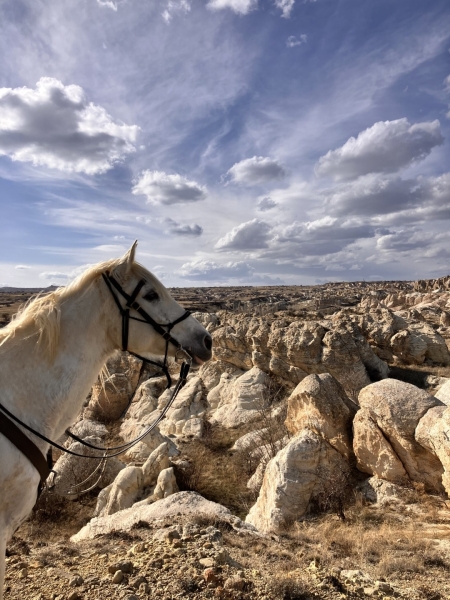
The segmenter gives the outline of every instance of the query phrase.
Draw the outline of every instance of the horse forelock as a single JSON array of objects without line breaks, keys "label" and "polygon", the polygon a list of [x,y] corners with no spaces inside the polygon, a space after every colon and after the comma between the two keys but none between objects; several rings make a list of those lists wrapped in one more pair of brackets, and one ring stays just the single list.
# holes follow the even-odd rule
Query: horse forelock
[{"label": "horse forelock", "polygon": [[[65,287],[61,287],[50,293],[44,295],[40,294],[28,302],[18,311],[9,324],[0,330],[0,347],[8,340],[16,337],[20,339],[37,335],[37,343],[48,354],[49,358],[53,358],[59,341],[61,305],[65,302],[82,295],[93,282],[103,273],[111,271],[119,265],[122,259],[119,258],[99,263],[90,267],[73,281]],[[151,283],[160,291],[166,291],[164,287],[154,275],[136,261],[132,266],[132,272],[139,277]]]}]

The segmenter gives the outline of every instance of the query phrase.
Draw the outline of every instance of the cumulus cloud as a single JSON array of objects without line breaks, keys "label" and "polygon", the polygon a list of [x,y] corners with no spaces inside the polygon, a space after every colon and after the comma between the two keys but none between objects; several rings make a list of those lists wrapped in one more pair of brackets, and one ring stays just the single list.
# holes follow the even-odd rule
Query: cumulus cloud
[{"label": "cumulus cloud", "polygon": [[376,237],[376,230],[374,226],[356,221],[344,220],[327,216],[317,220],[306,222],[295,221],[288,225],[281,227],[271,241],[269,248],[261,253],[263,257],[275,259],[288,259],[324,256],[338,253],[357,240]]},{"label": "cumulus cloud", "polygon": [[177,273],[181,277],[192,280],[209,281],[219,281],[231,279],[235,279],[248,278],[252,273],[252,269],[246,262],[228,262],[223,264],[219,264],[213,261],[200,260],[183,264],[181,268]]},{"label": "cumulus cloud", "polygon": [[243,223],[235,227],[216,243],[215,248],[221,250],[248,250],[259,249],[267,247],[271,229],[270,225],[265,222],[258,219],[254,219],[251,221]]},{"label": "cumulus cloud", "polygon": [[412,229],[405,229],[389,233],[378,238],[377,243],[377,248],[384,251],[407,252],[418,249],[423,249],[428,248],[433,245],[436,240],[436,234],[432,233],[428,233]]},{"label": "cumulus cloud", "polygon": [[188,13],[191,9],[190,3],[186,0],[168,0],[166,7],[162,14],[163,19],[166,23],[170,23],[170,22],[175,14]]},{"label": "cumulus cloud", "polygon": [[394,121],[377,122],[371,127],[361,132],[356,138],[352,137],[340,148],[330,151],[320,158],[316,166],[316,175],[321,176],[329,176],[337,180],[344,180],[353,179],[369,173],[393,173],[417,161],[424,159],[434,147],[441,145],[443,141],[439,121],[425,122],[411,125],[405,117]]},{"label": "cumulus cloud", "polygon": [[123,159],[127,154],[135,151],[134,143],[139,129],[136,125],[127,125],[115,122],[105,109],[88,101],[82,88],[76,85],[64,85],[56,79],[45,77],[40,79],[35,88],[0,88],[0,155],[6,155],[16,161],[27,162],[64,171],[91,174],[102,173],[112,168],[115,163]]},{"label": "cumulus cloud", "polygon": [[282,15],[280,15],[284,18],[289,18],[295,3],[295,0],[275,0],[275,4],[277,8],[278,8],[282,11]]},{"label": "cumulus cloud", "polygon": [[15,269],[20,270],[27,270],[32,268],[31,266],[25,265],[17,265],[16,264]]},{"label": "cumulus cloud", "polygon": [[269,197],[264,197],[258,201],[257,207],[259,211],[266,211],[270,210],[274,208],[279,204],[271,198]]},{"label": "cumulus cloud", "polygon": [[132,189],[132,193],[136,195],[145,195],[148,202],[154,204],[169,205],[181,203],[197,202],[206,198],[206,189],[205,187],[178,174],[170,174],[160,171],[152,171],[146,170],[142,174]]},{"label": "cumulus cloud", "polygon": [[234,12],[238,14],[245,15],[257,8],[258,0],[209,0],[206,6],[212,10],[217,10],[230,9]]},{"label": "cumulus cloud", "polygon": [[286,174],[281,164],[277,161],[268,157],[259,157],[255,156],[241,161],[232,166],[227,173],[231,181],[247,185],[257,185],[284,178]]},{"label": "cumulus cloud", "polygon": [[301,45],[307,42],[307,34],[303,34],[298,37],[294,36],[289,36],[286,42],[287,47],[291,48],[294,47]]},{"label": "cumulus cloud", "polygon": [[371,174],[360,178],[326,194],[326,203],[327,209],[332,215],[341,216],[359,215],[364,216],[387,214],[397,212],[416,206],[423,199],[424,191],[419,180],[404,180],[398,177]]},{"label": "cumulus cloud", "polygon": [[172,219],[168,218],[164,222],[166,223],[168,232],[175,235],[192,237],[196,237],[200,236],[203,232],[203,228],[199,225],[194,223],[190,225],[186,224],[180,224]]}]

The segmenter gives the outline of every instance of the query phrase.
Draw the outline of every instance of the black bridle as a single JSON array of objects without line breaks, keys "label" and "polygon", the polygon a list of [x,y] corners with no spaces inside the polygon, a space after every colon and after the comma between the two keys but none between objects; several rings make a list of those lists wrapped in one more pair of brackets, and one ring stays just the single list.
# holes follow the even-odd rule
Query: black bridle
[{"label": "black bridle", "polygon": [[[151,363],[161,368],[167,379],[168,384],[166,389],[171,387],[171,378],[168,370],[167,363],[169,344],[172,344],[177,350],[177,354],[182,353],[188,358],[184,360],[191,366],[192,361],[192,357],[186,349],[171,335],[171,331],[174,326],[184,320],[191,315],[190,311],[186,311],[177,319],[169,323],[163,324],[157,323],[140,305],[136,300],[139,293],[146,282],[142,279],[138,282],[131,295],[126,293],[116,279],[107,272],[101,274],[118,308],[122,318],[122,350],[126,351],[140,359],[146,363]],[[128,350],[129,324],[130,319],[141,322],[150,324],[156,332],[160,334],[166,342],[164,358],[163,364],[147,359],[135,353]],[[113,287],[126,301],[125,307],[122,307],[119,299],[115,293]],[[134,310],[144,318],[141,319],[130,315],[130,309]]]},{"label": "black bridle", "polygon": [[[89,443],[67,430],[66,434],[71,438],[89,448],[103,452],[103,455],[86,455],[70,450],[48,438],[23,422],[0,404],[0,430],[32,463],[40,474],[42,484],[52,471],[49,461],[45,459],[38,447],[14,424],[17,423],[28,431],[47,443],[63,452],[75,456],[84,458],[105,460],[121,454],[128,450],[144,438],[161,422],[181,389],[185,385],[193,358],[189,352],[171,335],[171,331],[175,325],[189,317],[191,313],[187,310],[177,319],[169,323],[163,324],[157,323],[140,305],[137,301],[137,297],[140,291],[145,284],[145,280],[140,280],[130,295],[126,293],[119,283],[108,272],[101,275],[112,295],[122,317],[122,349],[143,361],[158,366],[164,373],[167,380],[167,389],[171,388],[172,382],[167,365],[169,344],[176,347],[176,358],[179,353],[184,354],[184,360],[181,365],[179,378],[168,402],[156,420],[141,434],[136,438],[122,445],[113,447],[100,447]],[[154,330],[162,336],[166,342],[163,364],[148,359],[128,350],[129,326],[130,319],[146,323],[152,326]],[[124,308],[114,290],[114,289],[126,300]],[[135,310],[142,318],[132,317],[129,310]]]}]

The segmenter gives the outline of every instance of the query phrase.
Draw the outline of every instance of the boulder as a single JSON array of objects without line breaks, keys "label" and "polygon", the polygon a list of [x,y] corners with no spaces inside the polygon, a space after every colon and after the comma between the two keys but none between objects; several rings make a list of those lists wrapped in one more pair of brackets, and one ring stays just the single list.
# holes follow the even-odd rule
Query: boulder
[{"label": "boulder", "polygon": [[[137,438],[156,421],[160,414],[159,403],[159,397],[165,390],[167,383],[165,377],[158,377],[147,380],[139,386],[132,403],[120,427],[120,435],[126,443]],[[127,460],[139,462],[144,462],[154,450],[164,443],[168,444],[170,457],[175,456],[179,453],[173,442],[166,436],[161,433],[158,425],[139,442],[124,454]]]},{"label": "boulder", "polygon": [[[201,437],[203,430],[203,417],[206,411],[206,403],[203,398],[203,393],[202,380],[197,376],[193,376],[188,379],[186,384],[179,393],[168,411],[165,418],[159,425],[162,435],[170,435],[195,438]],[[160,411],[165,407],[173,392],[173,388],[169,388],[159,397],[158,408]]]},{"label": "boulder", "polygon": [[[365,417],[370,417],[390,444],[395,454],[401,462],[408,476],[414,481],[423,482],[428,489],[438,492],[442,491],[442,467],[440,463],[432,453],[417,442],[414,436],[416,428],[420,420],[429,409],[442,404],[440,401],[419,388],[404,382],[392,379],[386,379],[372,384],[360,391],[359,398],[360,407],[366,409],[359,419],[358,426],[362,430],[360,421]],[[374,431],[370,424],[367,424],[367,431]]]},{"label": "boulder", "polygon": [[70,539],[74,543],[94,538],[98,535],[104,535],[112,532],[129,531],[136,525],[143,522],[151,522],[163,519],[176,517],[180,521],[205,516],[213,521],[229,523],[234,529],[254,533],[255,529],[234,516],[228,509],[221,505],[207,500],[195,492],[183,492],[176,493],[164,499],[157,501],[152,504],[129,508],[108,516],[94,518],[76,534]]},{"label": "boulder", "polygon": [[426,412],[419,422],[416,429],[415,435],[417,442],[432,453],[440,462],[443,468],[442,482],[446,492],[450,495],[450,449],[449,445],[450,435],[450,410],[446,405],[441,405],[432,408]]},{"label": "boulder", "polygon": [[392,351],[399,359],[408,364],[422,364],[426,361],[444,365],[450,364],[450,354],[445,342],[441,335],[435,331],[431,325],[423,323],[410,323],[407,330],[402,330],[393,336],[390,343]]},{"label": "boulder", "polygon": [[314,432],[306,429],[297,434],[268,464],[265,470],[263,481],[256,504],[252,507],[245,521],[265,533],[271,532],[280,533],[294,521],[302,517],[307,511],[314,493],[318,492],[324,486],[324,474],[334,472],[348,470],[348,465],[339,453],[335,450],[322,438]]},{"label": "boulder", "polygon": [[[236,378],[226,378],[224,373],[218,387],[221,386],[213,400],[219,399],[217,407],[210,420],[214,423],[219,423],[226,427],[235,427],[239,425],[260,418],[261,410],[266,408],[269,404],[269,376],[257,367],[254,367],[247,372]],[[208,401],[210,402],[216,387],[208,395]]]},{"label": "boulder", "polygon": [[436,398],[445,405],[450,406],[450,379],[443,384],[435,394],[435,398]]},{"label": "boulder", "polygon": [[[167,444],[163,443],[150,455],[142,467],[132,466],[128,466],[122,470],[108,488],[99,497],[94,515],[101,516],[110,515],[122,510],[130,507],[144,495],[148,492],[150,487],[157,485],[157,479],[162,471],[168,469],[169,465],[169,448]],[[148,495],[155,493],[153,488]],[[176,485],[171,488],[175,489]],[[169,487],[165,490],[168,491]]]},{"label": "boulder", "polygon": [[86,415],[94,420],[107,422],[119,419],[128,407],[135,392],[138,382],[142,365],[142,361],[125,352],[117,352],[114,356],[109,359],[106,364],[106,368],[108,375],[103,382],[100,380],[93,386],[91,399],[86,410]]},{"label": "boulder", "polygon": [[216,360],[210,360],[202,365],[198,372],[198,376],[200,377],[207,392],[211,391],[215,387],[219,384],[222,373],[241,374],[243,372],[227,362]]},{"label": "boulder", "polygon": [[364,498],[370,502],[378,504],[382,506],[394,502],[401,502],[404,489],[400,486],[376,477],[371,477],[358,486],[358,490],[363,494]]},{"label": "boulder", "polygon": [[353,440],[353,447],[357,460],[357,468],[362,472],[377,476],[379,478],[393,482],[403,482],[408,479],[407,475],[402,463],[394,451],[391,445],[380,429],[372,418],[369,411],[363,408],[358,411],[353,422],[354,439]]},{"label": "boulder", "polygon": [[291,434],[295,434],[303,429],[307,428],[321,435],[328,443],[345,457],[349,458],[353,453],[351,434],[352,422],[357,406],[347,397],[341,384],[331,375],[327,373],[318,375],[309,375],[299,383],[288,399],[288,405],[286,425]]}]

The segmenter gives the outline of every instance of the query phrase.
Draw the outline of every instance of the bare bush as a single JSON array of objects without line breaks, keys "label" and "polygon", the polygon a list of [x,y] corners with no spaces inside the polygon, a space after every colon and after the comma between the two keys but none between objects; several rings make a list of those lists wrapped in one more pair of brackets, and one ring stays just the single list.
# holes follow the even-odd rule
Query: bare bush
[{"label": "bare bush", "polygon": [[335,514],[343,521],[345,520],[345,509],[355,500],[354,489],[351,473],[349,468],[343,468],[336,466],[334,469],[319,467],[316,473],[319,479],[320,483],[319,489],[314,494],[312,500],[313,507],[320,513],[331,512]]}]

